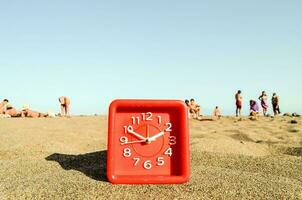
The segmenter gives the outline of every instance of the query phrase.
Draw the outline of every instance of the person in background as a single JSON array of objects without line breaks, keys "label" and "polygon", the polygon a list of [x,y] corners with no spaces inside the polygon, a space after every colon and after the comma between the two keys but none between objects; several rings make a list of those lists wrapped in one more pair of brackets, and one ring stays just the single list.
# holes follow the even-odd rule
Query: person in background
[{"label": "person in background", "polygon": [[259,108],[258,103],[254,100],[250,100],[250,116],[258,116],[259,112]]},{"label": "person in background", "polygon": [[188,113],[188,117],[191,118],[191,112],[190,105],[190,101],[186,99],[185,102],[185,103],[187,107]]},{"label": "person in background", "polygon": [[61,111],[61,116],[65,116],[70,117],[70,99],[68,97],[64,96],[60,97],[59,98],[60,105]]},{"label": "person in background", "polygon": [[22,117],[26,117],[37,118],[41,118],[48,117],[48,114],[46,114],[30,110],[29,107],[30,106],[26,104],[22,106],[24,107],[23,108],[21,114]]},{"label": "person in background", "polygon": [[236,117],[241,116],[241,112],[243,103],[243,99],[241,95],[242,91],[241,93],[241,90],[237,90],[239,91],[235,94],[236,106]]},{"label": "person in background", "polygon": [[214,110],[213,115],[215,117],[221,118],[222,114],[221,116],[221,111],[219,107],[217,105]]},{"label": "person in background", "polygon": [[1,104],[0,106],[0,110],[1,114],[8,115],[12,117],[20,117],[21,115],[21,113],[19,112],[10,104],[8,99],[4,99]]},{"label": "person in background", "polygon": [[194,114],[193,115],[194,120],[195,119],[199,119],[200,117],[201,109],[200,105],[197,104],[193,98],[190,100],[189,106],[190,104],[190,113]]},{"label": "person in background", "polygon": [[2,102],[4,101],[0,102],[0,114],[3,114],[4,112],[4,102]]},{"label": "person in background", "polygon": [[266,116],[267,116],[268,105],[267,102],[267,95],[265,91],[262,91],[262,93],[259,97],[258,99],[261,101],[261,105],[263,110],[263,115]]},{"label": "person in background", "polygon": [[279,104],[279,98],[276,93],[273,93],[272,100],[273,111],[275,116],[279,115],[280,113],[281,115]]}]

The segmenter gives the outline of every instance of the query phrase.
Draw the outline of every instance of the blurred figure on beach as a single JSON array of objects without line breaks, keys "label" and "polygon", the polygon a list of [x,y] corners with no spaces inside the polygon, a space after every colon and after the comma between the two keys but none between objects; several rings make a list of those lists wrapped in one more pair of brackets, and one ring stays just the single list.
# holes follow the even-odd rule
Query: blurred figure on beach
[{"label": "blurred figure on beach", "polygon": [[22,117],[39,118],[48,117],[48,114],[38,112],[30,110],[29,107],[30,106],[26,104],[24,105],[23,106],[21,114]]},{"label": "blurred figure on beach", "polygon": [[268,99],[266,92],[264,91],[262,91],[262,93],[259,97],[258,99],[261,101],[261,106],[263,110],[263,115],[266,116],[267,116],[267,108],[268,110],[267,97]]},{"label": "blurred figure on beach", "polygon": [[241,95],[242,91],[241,93],[241,90],[237,90],[239,91],[235,94],[236,106],[236,117],[241,116],[242,105],[243,103],[243,99]]},{"label": "blurred figure on beach", "polygon": [[276,93],[273,93],[272,100],[273,111],[275,116],[279,115],[280,113],[281,115],[279,104],[279,98]]},{"label": "blurred figure on beach", "polygon": [[60,106],[61,110],[61,116],[65,117],[64,116],[70,117],[70,100],[69,98],[65,96],[60,96],[62,97],[59,97]]},{"label": "blurred figure on beach", "polygon": [[201,111],[200,105],[196,104],[194,99],[191,99],[190,101],[186,99],[185,102],[186,105],[188,109],[188,115],[190,119],[192,117],[194,119],[200,119],[200,109]]},{"label": "blurred figure on beach", "polygon": [[197,104],[193,98],[190,100],[189,106],[190,110],[190,111],[192,114],[194,119],[199,119],[201,114],[199,113],[201,113],[201,109],[200,105]]},{"label": "blurred figure on beach", "polygon": [[3,114],[4,110],[4,101],[0,102],[0,114]]},{"label": "blurred figure on beach", "polygon": [[188,113],[188,117],[191,118],[191,113],[190,106],[190,102],[187,98],[185,101],[185,103],[187,107]]},{"label": "blurred figure on beach", "polygon": [[253,117],[258,116],[259,112],[259,108],[258,103],[254,100],[250,100],[250,116],[255,116]]},{"label": "blurred figure on beach", "polygon": [[218,117],[218,119],[221,118],[222,114],[221,116],[221,111],[219,107],[217,105],[214,110],[213,115],[214,117]]},{"label": "blurred figure on beach", "polygon": [[8,99],[4,99],[0,104],[0,114],[8,115],[12,117],[20,117],[21,115],[21,113],[19,112],[10,104]]}]

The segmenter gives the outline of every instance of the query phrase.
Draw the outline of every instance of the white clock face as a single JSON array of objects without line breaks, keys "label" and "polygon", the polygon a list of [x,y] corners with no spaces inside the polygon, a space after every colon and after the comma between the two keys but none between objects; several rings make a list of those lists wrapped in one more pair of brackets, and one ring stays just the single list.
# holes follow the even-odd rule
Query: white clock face
[{"label": "white clock face", "polygon": [[170,167],[171,169],[171,159],[173,159],[174,153],[174,149],[177,145],[177,137],[174,133],[176,132],[171,121],[169,113],[159,113],[145,112],[143,113],[133,113],[129,116],[120,116],[125,120],[119,125],[123,125],[118,129],[122,132],[116,139],[118,140],[120,156],[123,160],[122,164],[127,166],[130,171],[133,168],[146,174],[151,171],[171,175]]}]

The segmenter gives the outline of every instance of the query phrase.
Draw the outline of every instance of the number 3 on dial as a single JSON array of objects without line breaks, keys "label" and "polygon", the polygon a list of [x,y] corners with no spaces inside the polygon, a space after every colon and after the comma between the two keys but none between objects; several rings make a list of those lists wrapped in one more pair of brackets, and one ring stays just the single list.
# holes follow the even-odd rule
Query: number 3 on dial
[{"label": "number 3 on dial", "polygon": [[170,136],[169,139],[169,145],[176,145],[177,144],[176,139],[177,139],[176,136]]}]

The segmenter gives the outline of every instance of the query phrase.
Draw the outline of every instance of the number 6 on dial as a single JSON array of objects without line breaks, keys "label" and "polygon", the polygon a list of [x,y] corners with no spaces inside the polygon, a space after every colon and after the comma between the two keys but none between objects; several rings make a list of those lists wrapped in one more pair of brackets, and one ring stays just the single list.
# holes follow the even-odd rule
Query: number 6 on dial
[{"label": "number 6 on dial", "polygon": [[151,161],[149,160],[148,160],[144,162],[144,168],[148,170],[150,170],[152,167]]}]

